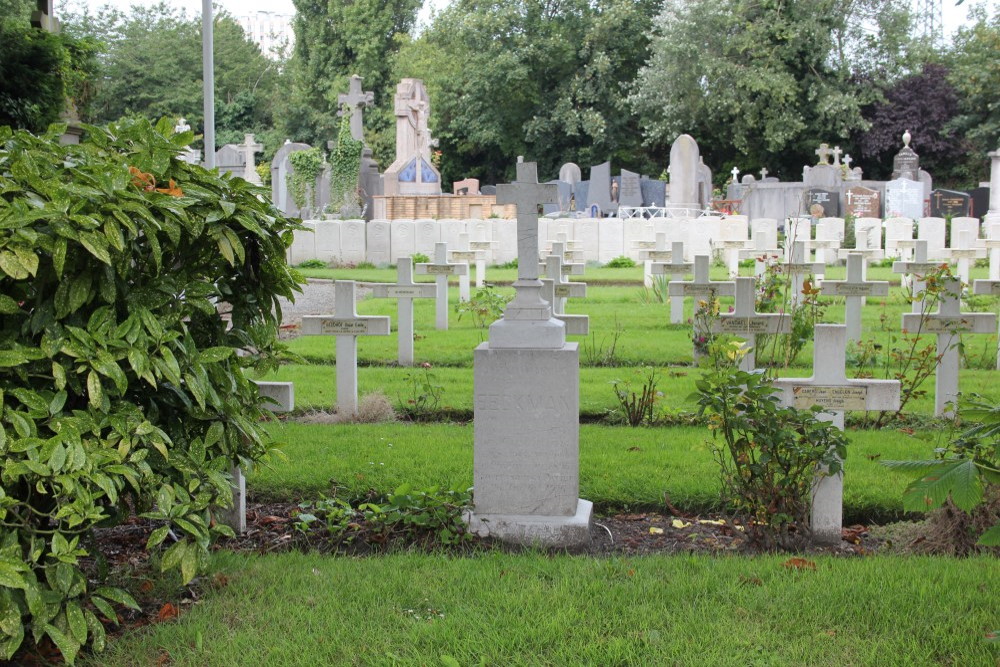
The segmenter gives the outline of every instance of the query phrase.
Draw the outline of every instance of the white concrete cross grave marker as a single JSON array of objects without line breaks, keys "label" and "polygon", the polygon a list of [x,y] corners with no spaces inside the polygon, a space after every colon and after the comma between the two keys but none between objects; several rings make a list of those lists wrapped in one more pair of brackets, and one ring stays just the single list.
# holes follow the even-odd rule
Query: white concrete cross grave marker
[{"label": "white concrete cross grave marker", "polygon": [[[732,281],[710,281],[710,258],[706,255],[696,255],[694,265],[694,278],[690,281],[669,281],[668,286],[668,291],[671,297],[678,297],[694,296],[696,300],[692,313],[697,314],[697,297],[707,297],[705,300],[721,296],[735,296],[736,284]],[[696,362],[700,355],[697,341],[694,342],[693,356]],[[694,323],[696,338],[701,335],[696,317]]]},{"label": "white concrete cross grave marker", "polygon": [[243,177],[246,181],[257,185],[261,185],[262,181],[255,167],[255,154],[264,150],[264,146],[262,144],[255,142],[254,134],[245,134],[244,143],[238,147],[243,151],[245,164]]},{"label": "white concrete cross grave marker", "polygon": [[463,263],[448,263],[448,257],[447,244],[443,242],[436,242],[435,247],[434,263],[417,263],[416,268],[416,273],[422,275],[434,275],[436,279],[437,290],[436,315],[436,330],[448,330],[448,276],[453,275],[459,276],[468,274],[468,265]]},{"label": "white concrete cross grave marker", "polygon": [[562,260],[560,267],[562,275],[584,275],[586,266],[583,262],[572,262],[568,259],[573,253],[567,250],[564,241],[552,242],[550,253],[543,258],[539,264],[539,273],[547,275],[548,268],[547,263],[547,256],[559,256]]},{"label": "white concrete cross grave marker", "polygon": [[958,235],[958,241],[955,247],[949,248],[945,251],[950,261],[957,261],[957,270],[959,279],[965,284],[969,283],[970,260],[981,258],[985,258],[987,250],[985,246],[974,247],[972,234],[967,231],[961,231]]},{"label": "white concrete cross grave marker", "polygon": [[[818,416],[832,423],[839,429],[844,429],[844,413],[848,410],[883,411],[898,410],[900,405],[900,381],[894,380],[848,379],[845,373],[846,326],[842,325],[821,324],[815,326],[813,375],[808,378],[778,378],[773,385],[780,390],[782,404],[806,410],[817,404],[824,409]],[[842,538],[843,472],[836,475],[822,475],[814,482],[812,496],[811,523],[814,539],[819,542],[838,543]]]},{"label": "white concrete cross grave marker", "polygon": [[[470,266],[470,262],[475,263],[483,257],[484,252],[470,249],[469,237],[467,233],[459,233],[459,249],[448,252],[449,262],[466,264],[466,266]],[[470,300],[470,279],[468,268],[465,273],[459,275],[459,302],[467,302]]]},{"label": "white concrete cross grave marker", "polygon": [[[983,295],[1000,296],[1000,280],[994,279],[984,280],[978,279],[973,282],[973,293],[976,295]],[[998,346],[996,365],[997,370],[1000,370],[1000,346]],[[1000,331],[998,331],[998,340],[1000,340]]]},{"label": "white concrete cross grave marker", "polygon": [[497,204],[515,204],[517,211],[518,268],[515,297],[501,318],[490,327],[489,341],[478,345],[474,353],[474,505],[467,517],[471,532],[517,543],[564,547],[588,544],[593,504],[579,497],[579,344],[565,342],[566,324],[552,316],[551,304],[543,298],[538,271],[538,205],[558,202],[557,186],[538,184],[536,165],[518,160],[516,182],[497,186]]},{"label": "white concrete cross grave marker", "polygon": [[1000,281],[1000,223],[991,223],[986,228],[987,237],[981,241],[981,245],[989,252],[989,280],[996,281]]},{"label": "white concrete cross grave marker", "polygon": [[944,281],[939,298],[938,312],[932,313],[903,313],[902,318],[902,329],[913,334],[932,333],[937,335],[937,354],[939,361],[935,381],[935,416],[945,416],[950,418],[954,416],[954,405],[959,393],[959,366],[960,356],[958,345],[962,333],[993,333],[997,328],[997,315],[992,313],[970,313],[961,311],[961,282],[956,279]]},{"label": "white concrete cross grave marker", "polygon": [[791,319],[789,315],[781,313],[758,313],[755,309],[755,277],[737,277],[735,281],[736,285],[735,306],[733,312],[720,315],[712,326],[712,333],[724,333],[736,335],[747,341],[748,348],[740,363],[740,369],[750,373],[755,369],[755,347],[757,334],[786,334],[791,332]]},{"label": "white concrete cross grave marker", "polygon": [[[649,255],[653,261],[650,267],[650,275],[670,275],[670,282],[683,281],[684,276],[692,271],[694,263],[684,261],[684,241],[673,241],[671,245],[671,251],[651,251]],[[670,295],[670,321],[674,324],[679,324],[683,322],[684,301],[684,294]],[[669,281],[668,283],[668,296],[670,293]]]},{"label": "white concrete cross grave marker", "polygon": [[546,287],[546,298],[552,305],[554,315],[559,316],[565,314],[565,303],[567,298],[586,298],[587,283],[566,281],[562,270],[563,262],[561,256],[553,254],[546,258],[546,274],[548,281],[552,283],[551,294]]},{"label": "white concrete cross grave marker", "polygon": [[[560,282],[549,277],[541,280],[543,284],[542,293],[543,298],[553,304],[553,316],[566,324],[566,335],[581,335],[585,336],[589,334],[589,316],[582,314],[567,314],[555,305],[560,302],[564,303],[566,298],[573,297],[586,297],[586,283],[572,283]],[[551,262],[560,260],[557,256],[551,256],[547,259]]]},{"label": "white concrete cross grave marker", "polygon": [[789,261],[781,264],[783,271],[791,277],[790,296],[790,301],[793,307],[799,303],[802,297],[802,292],[804,288],[805,276],[820,274],[825,270],[825,265],[821,262],[809,262],[805,261],[806,251],[806,241],[795,241],[791,250]]},{"label": "white concrete cross grave marker", "polygon": [[757,233],[756,228],[752,236],[752,247],[739,252],[739,260],[753,259],[755,263],[755,276],[760,279],[765,273],[769,264],[777,261],[782,252],[766,233]]},{"label": "white concrete cross grave marker", "polygon": [[413,298],[437,298],[437,286],[430,283],[415,283],[412,278],[413,273],[412,258],[402,257],[397,260],[397,283],[393,284],[380,283],[372,285],[373,298],[397,298],[398,362],[401,366],[412,366],[414,362],[414,321]]},{"label": "white concrete cross grave marker", "polygon": [[487,240],[469,241],[469,247],[470,251],[480,252],[475,262],[476,282],[476,288],[481,288],[485,286],[486,270],[486,255],[492,250],[493,242]]},{"label": "white concrete cross grave marker", "polygon": [[359,316],[356,311],[356,281],[338,279],[335,283],[335,311],[334,315],[314,316],[306,316],[302,318],[301,331],[302,335],[336,335],[337,395],[337,412],[342,415],[352,415],[357,413],[357,336],[378,335],[388,336],[390,332],[390,318],[386,316]]},{"label": "white concrete cross grave marker", "polygon": [[934,262],[928,261],[928,240],[919,239],[915,241],[914,252],[914,259],[910,261],[895,261],[892,268],[893,272],[911,276],[911,312],[919,314],[926,310],[926,282],[923,277],[940,269],[943,265],[941,261]]},{"label": "white concrete cross grave marker", "polygon": [[863,274],[864,259],[861,254],[852,252],[847,255],[847,275],[846,280],[839,281],[827,280],[821,284],[821,294],[832,296],[846,296],[845,320],[848,341],[855,342],[861,340],[861,319],[862,299],[867,296],[888,296],[889,283],[885,281],[865,281]]}]

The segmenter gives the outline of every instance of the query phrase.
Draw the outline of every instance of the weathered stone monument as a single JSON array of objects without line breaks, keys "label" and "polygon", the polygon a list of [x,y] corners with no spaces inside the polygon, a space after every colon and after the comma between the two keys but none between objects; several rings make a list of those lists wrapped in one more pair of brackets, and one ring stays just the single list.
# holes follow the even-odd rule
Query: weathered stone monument
[{"label": "weathered stone monument", "polygon": [[430,101],[422,80],[405,78],[398,84],[394,102],[396,121],[396,151],[395,160],[384,173],[383,182],[385,195],[434,195],[442,193],[440,174],[431,159],[431,149],[437,142],[432,139],[428,124],[430,113]]},{"label": "weathered stone monument", "polygon": [[698,172],[700,160],[699,148],[695,140],[690,135],[684,134],[678,137],[672,145],[670,153],[670,161],[668,169],[670,177],[669,192],[669,208],[686,209],[693,213],[702,209],[702,204],[699,200],[698,185]]},{"label": "weathered stone monument", "polygon": [[239,146],[243,153],[244,164],[244,168],[242,176],[247,182],[257,185],[261,185],[262,181],[256,170],[255,158],[254,154],[264,150],[264,146],[256,141],[252,133],[245,134],[244,143]]},{"label": "weathered stone monument", "polygon": [[517,206],[518,279],[514,284],[517,293],[502,317],[490,327],[490,339],[474,351],[475,418],[474,479],[474,507],[468,518],[471,531],[512,542],[556,546],[578,546],[589,542],[592,503],[579,498],[579,357],[576,343],[566,343],[566,325],[552,315],[551,304],[542,299],[538,268],[538,206],[556,200],[555,186],[538,184],[536,164],[518,161],[516,182],[498,186],[497,202]]}]

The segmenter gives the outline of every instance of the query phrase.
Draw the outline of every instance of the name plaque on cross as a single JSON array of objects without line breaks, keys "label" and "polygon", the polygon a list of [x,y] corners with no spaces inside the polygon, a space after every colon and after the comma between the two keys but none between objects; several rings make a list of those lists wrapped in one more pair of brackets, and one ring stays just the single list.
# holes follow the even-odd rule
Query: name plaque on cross
[{"label": "name plaque on cross", "polygon": [[799,409],[808,409],[815,405],[819,405],[828,410],[865,410],[869,388],[865,386],[833,386],[811,385],[792,387],[793,405]]},{"label": "name plaque on cross", "polygon": [[719,319],[717,327],[717,332],[737,334],[743,333],[762,334],[769,333],[773,327],[768,320],[758,317],[744,317],[728,316]]},{"label": "name plaque on cross", "polygon": [[745,249],[749,241],[739,240],[723,240],[721,243],[721,248],[726,249]]},{"label": "name plaque on cross", "polygon": [[968,333],[973,332],[973,322],[969,319],[961,317],[948,317],[938,316],[933,319],[929,318],[923,323],[922,331],[928,333]]},{"label": "name plaque on cross", "polygon": [[388,319],[382,320],[363,320],[329,319],[323,318],[320,322],[320,333],[332,335],[389,335]]},{"label": "name plaque on cross", "polygon": [[433,284],[427,283],[428,284],[413,286],[389,285],[373,285],[373,296],[376,298],[434,298],[435,294],[436,288]]},{"label": "name plaque on cross", "polygon": [[[854,284],[842,282],[837,282],[829,286],[829,292],[824,288],[823,293],[835,296],[878,296],[872,292],[875,292],[875,285],[871,284]],[[825,288],[828,283],[824,283]]]},{"label": "name plaque on cross", "polygon": [[421,272],[430,275],[451,275],[457,273],[454,266],[444,265],[428,264],[423,266]]},{"label": "name plaque on cross", "polygon": [[950,259],[975,259],[982,255],[982,251],[974,248],[954,248],[949,250]]},{"label": "name plaque on cross", "polygon": [[472,250],[468,251],[451,251],[450,253],[452,260],[463,261],[474,261],[479,258],[479,252]]},{"label": "name plaque on cross", "polygon": [[587,287],[585,283],[566,283],[554,285],[554,296],[562,298],[582,298],[586,297],[586,289]]},{"label": "name plaque on cross", "polygon": [[492,241],[470,241],[469,244],[470,250],[475,251],[487,251],[491,249],[492,245]]}]

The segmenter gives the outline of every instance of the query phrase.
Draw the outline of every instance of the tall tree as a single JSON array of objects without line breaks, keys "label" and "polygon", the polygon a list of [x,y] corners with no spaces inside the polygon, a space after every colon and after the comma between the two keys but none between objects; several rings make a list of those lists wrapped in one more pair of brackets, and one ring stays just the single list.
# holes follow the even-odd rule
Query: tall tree
[{"label": "tall tree", "polygon": [[[100,73],[96,83],[95,101],[84,120],[99,123],[108,122],[129,114],[138,114],[153,119],[165,116],[186,118],[195,129],[203,126],[202,57],[201,21],[161,2],[157,5],[135,6],[128,14],[105,6],[94,15],[87,12],[64,17],[64,30],[73,34],[90,36],[101,42]],[[241,27],[227,13],[219,13],[214,22],[216,125],[217,145],[242,140],[244,132],[255,132],[264,142],[269,154],[275,150],[280,140],[273,128],[273,106],[280,65],[262,55],[258,46],[247,38]]]},{"label": "tall tree", "polygon": [[373,148],[378,159],[391,161],[391,148],[394,142],[391,123],[394,82],[390,80],[399,46],[406,34],[413,28],[423,0],[355,0],[351,2],[328,2],[324,0],[294,0],[296,14],[293,24],[295,43],[289,66],[292,80],[291,90],[284,97],[278,117],[281,130],[289,138],[325,148],[326,141],[336,138],[339,123],[337,119],[338,95],[347,92],[350,75],[362,76],[364,88],[375,92],[375,106],[365,117],[365,139]]},{"label": "tall tree", "polygon": [[651,58],[640,75],[631,100],[642,121],[647,142],[654,146],[666,146],[682,133],[692,134],[701,146],[707,162],[717,170],[739,160],[744,170],[763,166],[790,177],[814,158],[812,152],[820,141],[846,141],[853,131],[867,127],[861,109],[882,96],[878,82],[889,81],[906,70],[909,55],[908,14],[902,0],[735,0],[667,0],[655,24]]},{"label": "tall tree", "polygon": [[540,174],[553,176],[561,163],[573,160],[585,166],[612,158],[618,166],[646,170],[652,163],[640,148],[640,128],[623,103],[627,88],[646,57],[647,35],[658,0],[459,0],[437,16],[429,30],[405,49],[398,60],[397,75],[425,79],[432,104],[431,125],[440,142],[446,179],[474,176],[489,183],[511,178],[517,154],[539,162]]}]

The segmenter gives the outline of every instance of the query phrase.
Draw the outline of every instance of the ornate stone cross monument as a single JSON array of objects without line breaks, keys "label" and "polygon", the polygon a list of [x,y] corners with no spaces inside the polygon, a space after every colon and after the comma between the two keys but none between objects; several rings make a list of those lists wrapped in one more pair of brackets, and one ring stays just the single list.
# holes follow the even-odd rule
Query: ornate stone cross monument
[{"label": "ornate stone cross monument", "polygon": [[577,343],[565,343],[566,324],[552,316],[551,304],[543,299],[538,262],[538,205],[557,202],[556,185],[538,185],[535,164],[518,161],[516,182],[498,186],[497,201],[517,206],[518,276],[515,299],[509,304],[503,318],[490,327],[490,341],[479,345],[474,352],[474,509],[468,516],[469,529],[481,535],[490,535],[506,541],[564,547],[588,543],[593,503],[579,498],[579,357]]},{"label": "ornate stone cross monument", "polygon": [[338,105],[342,106],[337,115],[342,116],[346,110],[342,107],[347,106],[346,112],[350,113],[350,127],[352,138],[356,141],[363,142],[363,107],[372,106],[374,99],[373,91],[362,91],[362,77],[355,75],[351,75],[348,94],[338,94]]}]

